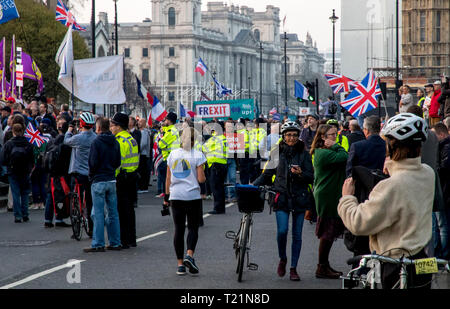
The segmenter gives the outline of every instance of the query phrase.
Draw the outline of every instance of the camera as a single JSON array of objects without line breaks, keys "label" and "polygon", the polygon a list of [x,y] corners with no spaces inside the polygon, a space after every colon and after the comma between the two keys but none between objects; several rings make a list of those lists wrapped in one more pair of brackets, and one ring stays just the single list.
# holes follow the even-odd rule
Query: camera
[{"label": "camera", "polygon": [[163,209],[161,211],[161,215],[164,216],[170,216],[170,210],[169,205],[164,205],[163,203]]}]

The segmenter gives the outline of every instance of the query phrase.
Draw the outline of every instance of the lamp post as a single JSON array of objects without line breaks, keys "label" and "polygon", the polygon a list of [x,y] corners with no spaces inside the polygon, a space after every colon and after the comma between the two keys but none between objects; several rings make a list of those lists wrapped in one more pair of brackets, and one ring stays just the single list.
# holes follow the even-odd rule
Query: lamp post
[{"label": "lamp post", "polygon": [[[91,25],[92,43],[92,58],[95,58],[96,56],[96,47],[95,29],[95,0],[92,0]],[[93,104],[92,107],[92,113],[95,114],[96,110],[96,104]]]},{"label": "lamp post", "polygon": [[276,102],[277,112],[279,112],[279,105],[278,98],[279,100],[278,95],[278,88],[279,82],[276,82]]},{"label": "lamp post", "polygon": [[334,75],[335,71],[335,25],[337,21],[340,18],[335,15],[335,9],[333,9],[333,15],[329,18],[331,21],[333,25],[333,55],[332,72]]},{"label": "lamp post", "polygon": [[262,68],[263,64],[263,57],[262,53],[264,49],[262,46],[262,42],[260,42],[260,49],[259,47],[260,53],[260,98],[259,107],[260,105],[259,111],[261,115],[263,113],[262,108],[262,94],[263,80],[262,82],[263,76]]},{"label": "lamp post", "polygon": [[398,94],[400,85],[399,70],[399,0],[396,0],[396,77],[395,88],[395,92],[397,107],[397,112],[399,109],[400,96]]},{"label": "lamp post", "polygon": [[285,101],[286,113],[285,111],[286,117],[288,114],[288,98],[287,79],[287,45],[288,37],[287,39],[287,34],[285,31],[284,36],[284,56],[285,64],[284,62],[285,74]]},{"label": "lamp post", "polygon": [[[217,87],[215,81],[214,83],[214,99],[216,102],[217,98]],[[213,72],[214,73],[212,73],[215,80],[216,77],[216,73],[217,75],[215,68]]]},{"label": "lamp post", "polygon": [[248,87],[249,95],[249,99],[251,99],[251,78],[249,75],[248,80]]},{"label": "lamp post", "polygon": [[118,28],[117,11],[117,1],[119,0],[113,0],[115,4],[115,49],[116,53],[114,54],[118,55]]},{"label": "lamp post", "polygon": [[242,91],[243,83],[242,79],[243,71],[242,67],[243,63],[242,61],[242,57],[240,57],[240,63],[239,61],[240,71],[240,99],[242,99]]}]

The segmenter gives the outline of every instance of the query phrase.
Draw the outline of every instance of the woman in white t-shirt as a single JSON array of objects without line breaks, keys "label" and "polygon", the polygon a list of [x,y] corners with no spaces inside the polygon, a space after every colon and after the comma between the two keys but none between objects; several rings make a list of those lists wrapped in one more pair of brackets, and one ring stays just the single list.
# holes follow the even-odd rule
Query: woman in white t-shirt
[{"label": "woman in white t-shirt", "polygon": [[[186,275],[186,266],[191,274],[197,274],[199,270],[195,263],[193,257],[198,238],[198,231],[202,217],[202,201],[200,193],[200,183],[204,183],[206,179],[204,171],[204,166],[206,159],[203,153],[194,149],[195,138],[197,134],[193,128],[186,128],[181,135],[181,148],[172,151],[168,158],[166,185],[165,205],[171,205],[175,227],[174,244],[178,262],[177,275]],[[184,248],[184,240],[186,217],[188,223],[187,248],[187,252],[183,260]]]}]

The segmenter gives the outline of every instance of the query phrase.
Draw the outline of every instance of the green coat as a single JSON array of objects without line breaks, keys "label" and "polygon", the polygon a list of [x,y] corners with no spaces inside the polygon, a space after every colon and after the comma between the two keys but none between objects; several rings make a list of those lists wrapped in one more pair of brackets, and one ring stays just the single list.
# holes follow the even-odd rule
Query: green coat
[{"label": "green coat", "polygon": [[315,171],[314,184],[314,198],[315,198],[317,214],[321,217],[327,217],[329,218],[338,217],[337,207],[342,194],[342,187],[346,177],[346,165],[348,154],[343,147],[338,144],[334,144],[330,149],[316,149],[314,156],[314,167]]}]

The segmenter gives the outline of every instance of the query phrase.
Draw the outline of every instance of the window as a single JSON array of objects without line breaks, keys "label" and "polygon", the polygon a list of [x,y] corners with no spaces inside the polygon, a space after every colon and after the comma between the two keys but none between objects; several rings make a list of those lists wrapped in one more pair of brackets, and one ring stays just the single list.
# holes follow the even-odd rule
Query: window
[{"label": "window", "polygon": [[149,81],[149,69],[143,69],[142,72],[142,82],[144,83],[148,83]]},{"label": "window", "polygon": [[442,12],[438,11],[436,13],[436,41],[439,42],[441,41],[441,13]]},{"label": "window", "polygon": [[142,52],[143,57],[148,57],[149,56],[148,49],[149,48],[143,48],[143,54]]},{"label": "window", "polygon": [[168,96],[169,101],[175,101],[175,92],[170,92],[169,91]]},{"label": "window", "polygon": [[176,80],[175,75],[175,68],[169,68],[168,71],[169,79],[169,83],[175,83]]},{"label": "window", "polygon": [[261,37],[260,39],[260,32],[257,28],[254,32],[255,39],[258,41],[260,41]]},{"label": "window", "polygon": [[175,57],[175,48],[173,47],[169,47],[169,57]]},{"label": "window", "polygon": [[424,67],[425,65],[425,57],[420,57],[420,67]]},{"label": "window", "polygon": [[173,26],[174,27],[176,23],[176,15],[175,8],[171,7],[170,9],[169,7],[168,16],[168,22],[169,26]]},{"label": "window", "polygon": [[125,56],[125,58],[130,58],[130,48],[125,48],[124,52]]},{"label": "window", "polygon": [[422,11],[420,14],[420,40],[421,42],[425,42],[426,40],[426,12]]}]

